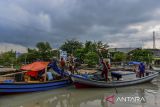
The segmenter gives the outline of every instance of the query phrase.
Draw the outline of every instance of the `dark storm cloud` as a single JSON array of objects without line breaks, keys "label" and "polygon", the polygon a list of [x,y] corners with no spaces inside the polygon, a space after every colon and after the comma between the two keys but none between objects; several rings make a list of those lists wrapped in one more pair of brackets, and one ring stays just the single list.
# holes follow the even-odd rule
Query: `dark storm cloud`
[{"label": "dark storm cloud", "polygon": [[81,41],[90,40],[101,40],[109,42],[116,41],[120,38],[127,38],[129,39],[132,34],[136,34],[140,30],[129,28],[129,26],[139,23],[144,23],[155,19],[152,14],[157,10],[160,5],[160,0],[13,0],[0,0],[0,42],[4,42],[18,44],[26,46],[31,46],[35,45],[39,41],[48,41],[54,45],[52,46],[57,46],[62,43],[65,39],[69,39],[76,38]]}]

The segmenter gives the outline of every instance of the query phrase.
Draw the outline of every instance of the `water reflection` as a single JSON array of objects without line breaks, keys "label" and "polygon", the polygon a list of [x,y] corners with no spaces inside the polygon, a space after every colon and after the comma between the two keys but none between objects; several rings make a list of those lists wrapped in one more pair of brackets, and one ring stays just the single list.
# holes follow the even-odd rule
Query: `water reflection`
[{"label": "water reflection", "polygon": [[[160,89],[159,90],[160,82],[154,81],[156,82],[151,83],[147,83],[134,86],[117,88],[117,94],[114,88],[102,89],[84,89],[78,90],[73,87],[73,86],[61,89],[54,90],[45,92],[34,93],[26,94],[15,95],[3,96],[0,97],[0,107],[150,107],[150,106],[154,107],[158,107],[159,104],[160,106],[159,98],[160,100],[160,93],[159,95]],[[139,103],[129,103],[119,102],[115,102],[115,104],[110,103],[105,100],[105,97],[110,95],[121,96],[135,96],[144,97],[145,99],[146,100]]]}]

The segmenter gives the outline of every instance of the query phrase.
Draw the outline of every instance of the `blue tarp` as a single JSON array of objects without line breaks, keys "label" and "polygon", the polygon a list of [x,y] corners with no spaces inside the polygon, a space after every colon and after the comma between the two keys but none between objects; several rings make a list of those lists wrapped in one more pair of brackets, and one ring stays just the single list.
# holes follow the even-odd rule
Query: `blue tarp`
[{"label": "blue tarp", "polygon": [[65,72],[57,66],[57,62],[55,60],[54,62],[49,64],[49,68],[50,67],[57,73],[61,75],[63,72],[63,75],[68,76],[69,76],[69,73],[67,72]]},{"label": "blue tarp", "polygon": [[49,81],[54,79],[51,72],[47,72],[48,79]]},{"label": "blue tarp", "polygon": [[133,61],[131,61],[127,64],[132,65],[138,65],[143,62]]}]

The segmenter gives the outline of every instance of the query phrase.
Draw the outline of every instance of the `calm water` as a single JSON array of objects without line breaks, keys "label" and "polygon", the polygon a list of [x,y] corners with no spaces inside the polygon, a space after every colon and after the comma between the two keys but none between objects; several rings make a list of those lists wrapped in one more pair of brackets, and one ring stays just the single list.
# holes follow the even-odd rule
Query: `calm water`
[{"label": "calm water", "polygon": [[[76,89],[72,86],[65,88],[58,89],[50,91],[25,94],[14,95],[0,96],[0,107],[160,107],[160,77],[154,79],[151,83],[147,83],[129,87],[119,88],[113,89],[115,88],[103,89]],[[106,97],[111,95],[127,97],[133,96],[131,97],[142,97],[146,100],[145,101],[137,102],[118,102],[118,101],[113,104],[105,100]]]}]

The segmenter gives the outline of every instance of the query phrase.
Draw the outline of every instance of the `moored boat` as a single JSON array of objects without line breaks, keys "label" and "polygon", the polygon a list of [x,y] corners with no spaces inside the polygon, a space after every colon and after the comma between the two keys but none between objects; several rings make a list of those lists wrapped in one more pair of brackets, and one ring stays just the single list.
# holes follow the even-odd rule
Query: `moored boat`
[{"label": "moored boat", "polygon": [[70,83],[71,82],[67,79],[62,79],[64,80],[53,81],[47,82],[31,83],[22,83],[24,82],[20,83],[0,83],[0,94],[4,94],[17,93],[33,92],[38,91],[44,91],[53,89],[58,88],[64,87],[69,85]]},{"label": "moored boat", "polygon": [[[67,86],[71,83],[68,77],[67,78],[67,74],[65,71],[64,76],[65,77],[60,77],[60,79],[55,79],[53,78],[49,80],[45,80],[46,76],[44,79],[44,81],[18,81],[18,82],[14,80],[5,80],[0,82],[0,94],[3,94],[18,93],[32,92],[39,91],[44,91]],[[54,61],[54,63],[42,62],[34,62],[34,63],[27,65],[21,67],[21,70],[27,70],[23,72],[20,72],[20,74],[25,73],[28,75],[32,75],[32,76],[37,74],[38,76],[39,72],[40,71],[45,71],[42,73],[47,75],[47,73],[46,69],[48,66],[54,70],[57,74],[61,75],[62,70],[59,68],[58,67]],[[6,76],[10,76],[10,74],[6,74],[8,75],[4,75]],[[4,77],[5,76],[3,75],[0,77]],[[49,76],[48,79],[50,78]],[[36,78],[38,78],[37,76]]]},{"label": "moored boat", "polygon": [[120,80],[104,81],[100,81],[93,78],[87,78],[81,75],[71,75],[71,78],[76,88],[82,88],[97,87],[104,88],[117,87],[126,86],[138,84],[150,81],[156,77],[158,76],[158,72],[157,72],[151,71],[153,72],[148,72],[148,75],[141,78],[137,77],[131,79],[130,77],[130,79],[128,78],[129,79]]}]

